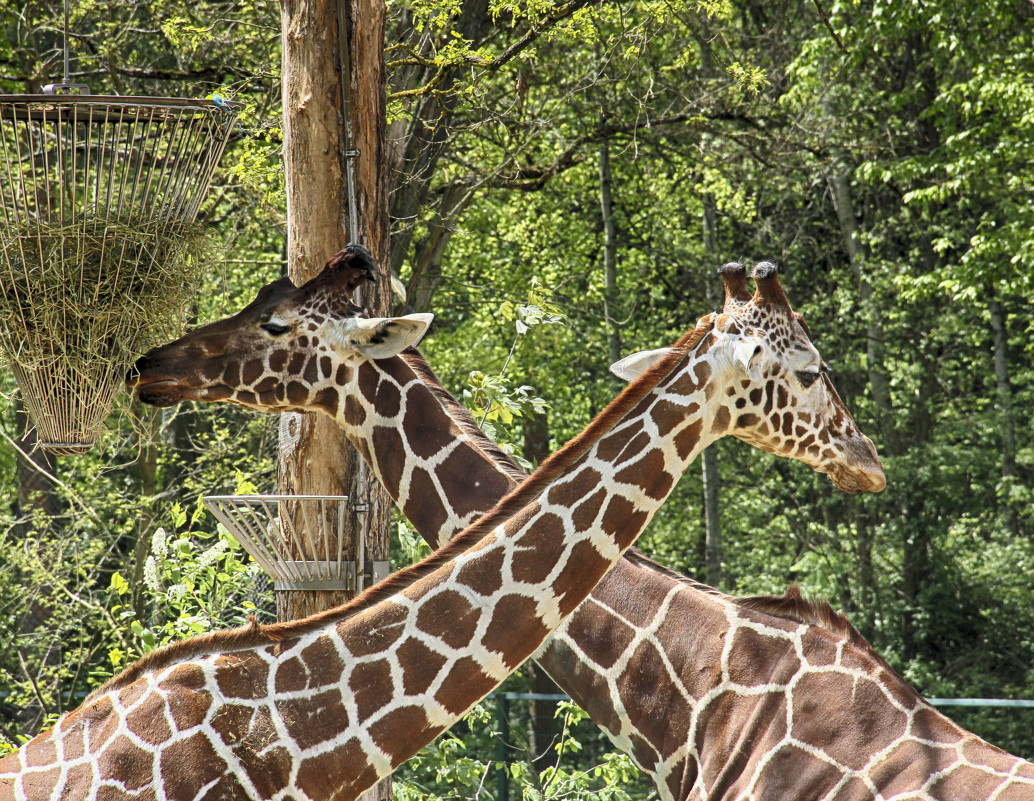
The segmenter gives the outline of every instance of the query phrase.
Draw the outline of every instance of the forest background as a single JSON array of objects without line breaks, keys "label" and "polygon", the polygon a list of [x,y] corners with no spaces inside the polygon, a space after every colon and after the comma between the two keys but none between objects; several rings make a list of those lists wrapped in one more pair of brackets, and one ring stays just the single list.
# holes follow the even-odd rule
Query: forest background
[{"label": "forest background", "polygon": [[[387,88],[393,183],[391,269],[401,282],[396,311],[433,311],[437,322],[421,347],[444,382],[512,453],[532,464],[572,436],[621,388],[607,366],[631,351],[664,345],[721,302],[715,268],[728,260],[776,261],[794,308],[804,314],[841,394],[882,455],[889,486],[876,497],[847,497],[802,464],[767,456],[732,439],[718,443],[710,481],[710,536],[701,469],[691,469],[639,543],[648,555],[730,593],[781,593],[791,581],[840,608],[899,672],[927,696],[1034,698],[1034,510],[1034,440],[1026,411],[1034,405],[1030,299],[1034,261],[1034,5],[1028,0],[748,0],[607,2],[527,0],[410,0],[388,3]],[[157,411],[126,402],[102,445],[86,456],[53,458],[34,450],[9,370],[2,371],[0,390],[0,728],[16,743],[138,654],[172,638],[237,622],[268,607],[269,588],[197,504],[202,494],[273,488],[277,420],[234,408],[188,405]],[[246,105],[201,216],[213,231],[213,267],[191,316],[194,323],[230,314],[285,270],[279,6],[264,0],[80,0],[71,6],[72,79],[102,93],[230,97]],[[540,760],[511,755],[510,775],[526,798],[580,796],[608,786],[615,797],[647,797],[630,769],[572,709],[559,708],[560,745],[523,722],[508,737]],[[395,795],[465,797],[488,791],[497,722],[489,705],[403,770]],[[61,5],[4,2],[0,84],[5,92],[34,92],[61,75]],[[1034,758],[1034,711],[944,710],[970,728],[1017,753]],[[393,557],[401,565],[420,551],[399,518]],[[530,686],[523,672],[505,686],[512,691]]]}]

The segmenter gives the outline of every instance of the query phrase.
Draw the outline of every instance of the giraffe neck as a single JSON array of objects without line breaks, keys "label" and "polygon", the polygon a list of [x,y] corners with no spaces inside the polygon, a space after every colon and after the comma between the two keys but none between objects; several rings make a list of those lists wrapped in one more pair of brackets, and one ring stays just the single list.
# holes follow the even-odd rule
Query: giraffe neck
[{"label": "giraffe neck", "polygon": [[[314,387],[311,393],[315,405],[334,418],[417,531],[433,547],[439,547],[492,506],[527,476],[477,427],[470,414],[439,383],[421,356],[414,349],[397,358],[363,362],[357,370],[350,370],[344,383]],[[643,477],[668,486],[705,445],[724,432],[730,417],[709,390],[700,389],[701,397],[689,402],[694,414],[684,420],[675,444],[677,453],[666,468],[654,471],[649,463]],[[710,373],[705,352],[698,360],[702,387]],[[641,448],[648,435],[639,432],[634,443]],[[618,441],[624,435],[615,431],[610,443]],[[652,450],[653,461],[661,457],[658,451]],[[665,490],[661,486],[652,490],[653,495]],[[688,389],[684,381],[679,393]]]},{"label": "giraffe neck", "polygon": [[527,476],[477,427],[469,413],[442,387],[417,351],[411,351],[391,359],[363,362],[347,385],[341,388],[336,409],[328,409],[412,525],[434,549],[441,546],[490,508]]},{"label": "giraffe neck", "polygon": [[[327,407],[419,533],[433,547],[439,547],[472,519],[489,508],[524,476],[479,430],[469,412],[444,389],[420,355],[412,350],[399,358],[364,363],[351,385],[342,388],[341,400]],[[663,798],[667,796],[668,771],[660,754],[669,749],[666,741],[684,739],[684,731],[670,729],[658,743],[655,712],[626,679],[617,683],[612,666],[622,659],[622,645],[647,639],[669,660],[686,665],[688,676],[705,683],[708,677],[690,670],[690,665],[709,661],[705,655],[685,651],[683,632],[688,620],[705,629],[716,613],[712,605],[698,605],[691,617],[676,617],[674,626],[657,617],[666,606],[660,601],[675,593],[683,610],[700,592],[659,570],[623,559],[604,578],[589,600],[576,610],[559,635],[549,639],[535,658],[557,685],[581,705],[617,745],[656,781]],[[690,677],[674,679],[637,658],[627,666],[633,679],[650,674],[646,684],[673,692],[688,685]],[[627,609],[642,609],[643,619],[630,618]],[[704,443],[700,443],[685,454],[690,460]]]},{"label": "giraffe neck", "polygon": [[[994,748],[973,738],[920,700],[874,656],[846,646],[839,636],[820,628],[747,611],[731,599],[674,575],[645,559],[621,559],[554,635],[548,638],[534,658],[551,677],[655,783],[660,799],[720,798],[748,784],[758,793],[780,785],[779,762],[816,742],[823,755],[801,761],[800,786],[820,789],[852,782],[849,769],[836,767],[846,751],[871,754],[887,720],[902,718],[894,708],[909,698],[911,727],[885,756],[868,764],[867,786],[883,781],[901,761],[915,758],[918,739],[968,744],[975,765],[996,765],[1000,759]],[[337,420],[427,542],[436,548],[520,481],[521,473],[480,433],[469,413],[439,384],[424,361],[413,350],[400,358],[369,363],[359,379],[360,403],[348,410],[345,399],[337,403]],[[823,711],[804,711],[772,702],[780,689],[758,694],[754,680],[767,685],[774,665],[795,663],[795,672],[782,685],[831,685],[829,665],[852,661],[840,655],[846,650],[856,656],[851,672],[836,672],[869,692],[829,697]],[[1029,764],[1009,757],[1018,774],[1011,782],[1026,788]],[[823,724],[831,713],[844,721],[833,742]],[[930,791],[930,799],[966,798],[955,781],[950,792]],[[729,755],[738,751],[747,755],[730,769]],[[795,744],[784,722],[789,715],[794,721]],[[737,665],[751,665],[755,675],[743,676]],[[866,721],[869,727],[846,726],[846,720]],[[914,774],[914,787],[922,786],[928,778]],[[803,651],[819,665],[799,660]],[[943,760],[950,746],[933,752]],[[865,708],[872,703],[882,710],[875,714]],[[686,454],[691,459],[703,444]]]},{"label": "giraffe neck", "polygon": [[[178,644],[142,660],[77,710],[17,753],[17,775],[3,778],[19,798],[91,798],[109,781],[122,793],[160,784],[166,795],[230,797],[238,786],[251,796],[353,799],[457,720],[532,654],[588,594],[642,531],[699,445],[700,414],[662,414],[666,390],[651,376],[634,384],[578,437],[477,523],[428,560],[371,589],[350,605],[296,624],[219,634]],[[639,484],[632,474],[656,467],[659,453],[667,476]],[[638,435],[643,427],[661,437],[643,454]],[[248,769],[254,754],[267,756],[260,767]],[[685,396],[703,396],[690,386]]]}]

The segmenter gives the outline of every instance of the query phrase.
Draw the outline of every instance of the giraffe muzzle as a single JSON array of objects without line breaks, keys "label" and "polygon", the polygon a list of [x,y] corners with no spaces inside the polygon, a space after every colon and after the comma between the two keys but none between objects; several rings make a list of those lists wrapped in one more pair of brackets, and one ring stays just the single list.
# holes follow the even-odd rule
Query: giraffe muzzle
[{"label": "giraffe muzzle", "polygon": [[852,448],[854,452],[851,467],[836,465],[828,474],[835,485],[841,490],[848,493],[879,492],[886,487],[886,476],[875,447],[869,438],[862,434],[861,438],[863,442],[854,444]]},{"label": "giraffe muzzle", "polygon": [[139,359],[129,370],[125,377],[125,384],[127,388],[133,390],[140,401],[148,405],[163,407],[173,405],[186,399],[185,394],[187,388],[176,379],[166,377],[160,374],[155,374],[148,369],[154,367],[148,354]]},{"label": "giraffe muzzle", "polygon": [[127,385],[134,389],[139,400],[144,404],[161,407],[170,406],[184,400],[182,387],[174,381],[166,380],[159,380],[154,382],[130,384],[127,380]]}]

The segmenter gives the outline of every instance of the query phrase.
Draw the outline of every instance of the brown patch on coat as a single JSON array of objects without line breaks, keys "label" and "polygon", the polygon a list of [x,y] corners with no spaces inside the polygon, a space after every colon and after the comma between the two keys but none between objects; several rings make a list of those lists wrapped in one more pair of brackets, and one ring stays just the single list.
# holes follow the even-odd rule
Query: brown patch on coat
[{"label": "brown patch on coat", "polygon": [[470,657],[462,657],[453,664],[435,696],[435,700],[451,714],[457,716],[463,714],[471,704],[471,698],[480,698],[488,694],[497,684],[496,680],[485,674],[477,663]]},{"label": "brown patch on coat", "polygon": [[276,701],[275,706],[291,740],[302,750],[306,750],[334,737],[348,727],[349,720],[340,689],[334,688],[316,694]]},{"label": "brown patch on coat", "polygon": [[385,658],[369,662],[361,663],[355,666],[349,678],[349,686],[354,695],[360,724],[366,720],[395,696],[395,687],[392,677],[391,665]]},{"label": "brown patch on coat", "polygon": [[533,584],[542,583],[560,560],[566,548],[565,529],[564,521],[553,513],[543,513],[527,531],[516,541],[511,563],[512,576],[517,581]]},{"label": "brown patch on coat", "polygon": [[481,617],[481,610],[475,608],[465,597],[455,590],[448,589],[437,593],[423,602],[418,610],[416,624],[421,631],[442,641],[452,648],[462,648],[471,642]]},{"label": "brown patch on coat", "polygon": [[501,597],[493,610],[493,614],[482,643],[488,650],[497,652],[503,655],[506,666],[513,671],[532,652],[537,645],[543,641],[549,632],[538,616],[536,602],[530,597],[513,594]]}]

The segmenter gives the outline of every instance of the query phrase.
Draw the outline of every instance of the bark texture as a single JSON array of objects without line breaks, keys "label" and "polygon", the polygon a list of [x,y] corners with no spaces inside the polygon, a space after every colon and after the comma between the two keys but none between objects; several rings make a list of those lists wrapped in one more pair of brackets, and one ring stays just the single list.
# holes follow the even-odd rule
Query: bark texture
[{"label": "bark texture", "polygon": [[[384,3],[379,0],[282,0],[284,152],[288,213],[288,275],[298,284],[319,273],[327,259],[346,245],[349,237],[349,166],[355,193],[358,240],[370,249],[382,270],[377,282],[362,289],[362,302],[376,315],[387,314],[391,306],[390,280],[387,268],[388,245],[387,186],[385,163]],[[288,414],[282,419],[278,473],[279,492],[302,494],[348,494],[351,499],[343,536],[346,559],[358,558],[358,544],[366,537],[366,561],[387,559],[390,499],[333,421],[321,416]],[[304,617],[342,602],[354,592],[277,592],[278,619]],[[390,779],[364,794],[365,799],[391,799]],[[354,147],[360,151],[350,166],[348,151]]]}]

